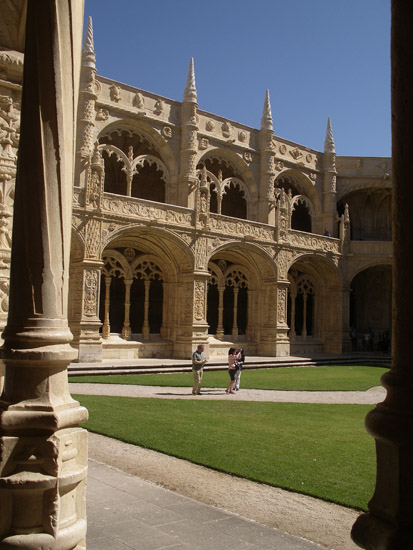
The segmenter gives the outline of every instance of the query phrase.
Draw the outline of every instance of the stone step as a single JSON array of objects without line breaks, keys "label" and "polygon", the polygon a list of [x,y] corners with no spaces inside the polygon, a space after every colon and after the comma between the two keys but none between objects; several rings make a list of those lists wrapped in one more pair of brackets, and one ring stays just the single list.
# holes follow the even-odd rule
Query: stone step
[{"label": "stone step", "polygon": [[[151,365],[142,360],[131,361],[127,364],[104,363],[98,364],[91,363],[85,364],[73,363],[69,365],[68,372],[69,377],[76,376],[122,374],[147,374],[166,373],[191,372],[191,363],[188,361],[169,361],[168,364],[162,364],[162,359],[159,360],[159,365]],[[308,359],[310,358],[266,358],[249,360],[244,369],[260,369],[269,368],[315,366],[347,364],[386,364],[390,367],[391,359],[387,356],[374,356],[363,357],[357,356],[353,357],[349,356],[344,357],[340,356],[335,357]],[[223,370],[227,370],[228,366],[226,360],[218,360],[209,362],[204,371]]]}]

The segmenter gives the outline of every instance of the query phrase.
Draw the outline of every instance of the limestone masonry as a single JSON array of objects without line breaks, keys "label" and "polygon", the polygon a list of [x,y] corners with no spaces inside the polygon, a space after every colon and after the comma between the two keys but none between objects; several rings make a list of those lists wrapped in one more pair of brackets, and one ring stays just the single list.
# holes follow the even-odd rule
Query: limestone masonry
[{"label": "limestone masonry", "polygon": [[[69,306],[69,322],[80,361],[95,361],[111,358],[165,357],[188,358],[197,343],[203,343],[210,356],[225,355],[230,344],[243,345],[249,355],[278,356],[374,349],[391,331],[391,219],[392,177],[391,159],[336,156],[332,125],[328,119],[323,153],[275,136],[269,91],[265,94],[260,130],[203,111],[198,108],[194,63],[191,58],[182,102],[174,101],[97,75],[91,18],[83,45],[76,152],[76,167],[73,203]],[[19,129],[23,56],[18,50],[0,50],[0,316],[4,327],[7,317],[12,215]],[[369,343],[362,341],[366,333],[370,335]]]}]

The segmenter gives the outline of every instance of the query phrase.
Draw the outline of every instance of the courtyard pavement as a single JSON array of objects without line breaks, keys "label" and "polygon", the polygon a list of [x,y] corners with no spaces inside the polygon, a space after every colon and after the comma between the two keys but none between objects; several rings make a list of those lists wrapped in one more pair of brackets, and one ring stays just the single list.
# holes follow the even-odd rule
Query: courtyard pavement
[{"label": "courtyard pavement", "polygon": [[210,550],[264,550],[268,549],[287,550],[316,550],[324,547],[242,518],[219,508],[201,503],[95,461],[89,459],[88,492],[88,521],[87,550],[161,550],[165,549]]}]

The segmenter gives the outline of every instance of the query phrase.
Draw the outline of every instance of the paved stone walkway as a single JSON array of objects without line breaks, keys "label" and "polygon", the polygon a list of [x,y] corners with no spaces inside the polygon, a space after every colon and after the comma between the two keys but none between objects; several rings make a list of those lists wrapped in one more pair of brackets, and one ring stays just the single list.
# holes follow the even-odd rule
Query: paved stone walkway
[{"label": "paved stone walkway", "polygon": [[234,394],[228,396],[222,388],[202,388],[202,394],[198,396],[192,395],[191,388],[151,386],[142,386],[115,384],[105,384],[69,383],[71,393],[82,395],[95,395],[162,398],[167,399],[201,399],[214,400],[219,399],[241,401],[292,402],[328,404],[375,404],[385,399],[386,391],[383,387],[375,387],[363,392],[359,391],[338,391],[334,392],[316,391],[282,391],[241,389]]},{"label": "paved stone walkway", "polygon": [[210,550],[317,550],[325,547],[283,533],[277,530],[252,522],[213,506],[206,505],[89,459],[88,494],[88,523],[87,550],[161,550],[165,549]]}]

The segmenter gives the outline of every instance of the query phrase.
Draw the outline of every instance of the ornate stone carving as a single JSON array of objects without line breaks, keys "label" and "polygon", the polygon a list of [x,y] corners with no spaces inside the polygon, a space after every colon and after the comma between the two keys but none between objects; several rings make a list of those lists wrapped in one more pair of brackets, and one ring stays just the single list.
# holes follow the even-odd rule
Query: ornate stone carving
[{"label": "ornate stone carving", "polygon": [[145,101],[144,97],[140,92],[136,93],[133,100],[133,104],[136,108],[140,109],[144,109],[145,105]]},{"label": "ornate stone carving", "polygon": [[287,305],[287,289],[278,287],[277,309],[278,315],[278,322],[281,323],[285,323],[286,321]]},{"label": "ornate stone carving", "polygon": [[297,148],[290,150],[290,155],[296,160],[301,159],[303,155],[301,151]]},{"label": "ornate stone carving", "polygon": [[245,142],[247,138],[247,134],[246,132],[241,130],[238,134],[238,140],[242,143],[244,143]]},{"label": "ornate stone carving", "polygon": [[171,138],[172,136],[172,128],[169,126],[164,126],[162,130],[162,135],[167,139]]},{"label": "ornate stone carving", "polygon": [[107,109],[103,108],[97,108],[96,111],[96,120],[99,121],[104,121],[108,120],[109,116],[109,112]]},{"label": "ornate stone carving", "polygon": [[206,123],[206,130],[211,132],[214,131],[215,127],[215,122],[212,120],[208,120]]},{"label": "ornate stone carving", "polygon": [[253,157],[251,153],[249,151],[245,151],[243,154],[243,158],[247,164],[249,164],[253,161]]},{"label": "ornate stone carving", "polygon": [[279,147],[279,153],[283,155],[287,152],[287,148],[285,144],[281,144]]},{"label": "ornate stone carving", "polygon": [[207,244],[208,242],[206,238],[201,237],[195,242],[194,252],[196,269],[202,270],[206,270],[207,266]]},{"label": "ornate stone carving", "polygon": [[158,116],[162,115],[164,111],[164,102],[160,99],[158,99],[155,103],[154,110],[154,114]]},{"label": "ornate stone carving", "polygon": [[194,316],[197,321],[201,321],[205,319],[205,298],[206,282],[197,280],[194,283]]},{"label": "ornate stone carving", "polygon": [[85,315],[89,317],[93,316],[94,317],[98,315],[97,306],[97,302],[98,288],[99,278],[100,274],[98,270],[86,270],[84,273],[84,303],[83,310]]},{"label": "ornate stone carving", "polygon": [[231,138],[232,134],[232,129],[231,125],[227,122],[224,122],[221,127],[221,129],[223,137],[227,138]]},{"label": "ornate stone carving", "polygon": [[254,237],[260,240],[273,241],[274,237],[274,229],[270,227],[258,225],[254,225],[253,223],[235,221],[222,219],[217,216],[211,215],[210,220],[210,224],[211,230],[218,231],[222,234]]},{"label": "ornate stone carving", "polygon": [[86,247],[85,253],[87,258],[98,258],[100,254],[101,248],[101,221],[97,219],[93,218],[87,222],[86,227]]},{"label": "ornate stone carving", "polygon": [[116,102],[116,103],[120,101],[121,97],[121,90],[119,86],[113,85],[109,88],[110,92],[110,97],[112,101]]},{"label": "ornate stone carving", "polygon": [[207,149],[209,145],[209,141],[208,138],[201,138],[199,141],[199,150],[203,150]]}]

